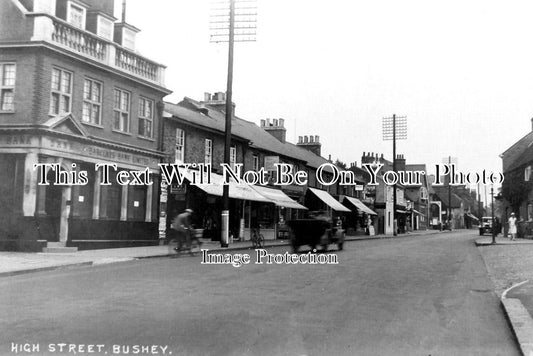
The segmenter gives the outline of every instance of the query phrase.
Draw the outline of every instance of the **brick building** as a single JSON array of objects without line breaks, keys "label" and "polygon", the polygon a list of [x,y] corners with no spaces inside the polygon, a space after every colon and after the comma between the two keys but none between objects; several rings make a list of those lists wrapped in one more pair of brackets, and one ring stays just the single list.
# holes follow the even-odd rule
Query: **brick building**
[{"label": "brick building", "polygon": [[[164,87],[164,67],[138,54],[135,47],[136,27],[114,18],[114,0],[95,0],[88,2],[73,0],[3,0],[0,5],[0,173],[2,183],[0,198],[0,248],[38,250],[45,246],[91,248],[124,245],[157,243],[158,174],[153,174],[154,185],[117,184],[116,171],[111,169],[110,185],[101,184],[103,169],[96,169],[96,164],[115,164],[120,171],[144,171],[147,167],[157,173],[162,154],[161,131],[162,98],[171,92]],[[56,171],[71,177],[86,171],[86,184],[60,184],[56,180]],[[34,168],[34,164],[50,164],[42,170]]]},{"label": "brick building", "polygon": [[[264,168],[268,173],[268,179],[265,185],[258,184],[252,187],[241,187],[240,193],[233,194],[230,185],[230,230],[235,238],[249,239],[250,229],[256,224],[261,226],[261,230],[266,239],[273,239],[283,233],[285,220],[304,216],[306,208],[313,210],[328,210],[330,216],[349,211],[337,201],[340,190],[338,184],[322,187],[316,180],[316,171],[320,166],[330,162],[319,155],[321,146],[318,136],[302,136],[296,145],[286,141],[284,119],[261,120],[259,126],[235,116],[232,121],[232,134],[231,163],[242,163],[242,172],[252,171],[257,172]],[[225,116],[225,93],[206,93],[203,102],[187,98],[177,104],[165,103],[164,144],[167,162],[198,163],[211,163],[212,172],[215,176],[222,173],[220,165],[223,161]],[[188,207],[197,211],[195,224],[209,230],[214,226],[213,231],[207,233],[215,239],[219,239],[220,215],[222,208],[221,196],[222,190],[211,187],[200,187],[190,186],[187,181],[184,187],[169,187],[166,193],[164,188],[161,210],[166,215],[172,215]],[[292,184],[281,186],[274,186],[276,175],[272,169],[274,163],[284,163],[289,165],[293,171],[303,171],[307,173],[308,181],[305,185]],[[330,167],[324,167],[324,180],[331,179],[333,171]],[[160,231],[164,231],[168,226],[170,218],[160,223]],[[258,192],[259,196],[252,194]]]}]

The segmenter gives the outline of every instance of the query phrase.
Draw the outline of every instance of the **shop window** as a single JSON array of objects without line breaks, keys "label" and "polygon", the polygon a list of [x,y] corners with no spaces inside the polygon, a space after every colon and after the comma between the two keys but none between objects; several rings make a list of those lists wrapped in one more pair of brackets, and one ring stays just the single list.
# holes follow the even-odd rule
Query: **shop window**
[{"label": "shop window", "polygon": [[88,184],[84,185],[77,185],[73,186],[72,202],[73,208],[73,216],[76,216],[84,218],[92,218],[93,204],[94,189],[95,175],[95,170],[94,165],[82,163],[78,164],[79,170],[87,172]]},{"label": "shop window", "polygon": [[112,220],[120,220],[121,212],[122,190],[122,186],[117,183],[116,178],[116,172],[112,171],[110,173],[110,179],[111,185],[101,185],[100,212],[101,218]]},{"label": "shop window", "polygon": [[184,163],[184,153],[185,137],[185,133],[183,129],[176,128],[176,141],[175,162],[178,163]]},{"label": "shop window", "polygon": [[88,123],[96,125],[101,125],[101,116],[102,84],[98,82],[91,79],[85,79],[84,85],[82,121]]},{"label": "shop window", "polygon": [[115,89],[114,92],[114,130],[124,132],[129,132],[129,126],[130,104],[130,93],[126,91],[119,89]]},{"label": "shop window", "polygon": [[153,113],[154,101],[140,97],[139,102],[139,123],[138,132],[139,136],[148,138],[152,138],[153,120]]},{"label": "shop window", "polygon": [[16,74],[16,68],[14,63],[0,63],[0,111],[14,111],[14,93]]},{"label": "shop window", "polygon": [[213,150],[212,144],[212,140],[210,139],[205,139],[205,152],[204,163],[207,164],[212,165],[212,148]]},{"label": "shop window", "polygon": [[147,186],[143,185],[130,185],[128,195],[128,220],[137,221],[144,221],[146,212],[146,194]]},{"label": "shop window", "polygon": [[72,82],[72,73],[67,71],[56,68],[53,68],[52,73],[51,94],[50,115],[58,115],[68,113],[71,111],[71,104]]},{"label": "shop window", "polygon": [[70,2],[68,3],[67,12],[67,22],[68,22],[74,26],[79,28],[81,29],[85,29],[85,18],[86,10],[82,7],[77,5]]}]

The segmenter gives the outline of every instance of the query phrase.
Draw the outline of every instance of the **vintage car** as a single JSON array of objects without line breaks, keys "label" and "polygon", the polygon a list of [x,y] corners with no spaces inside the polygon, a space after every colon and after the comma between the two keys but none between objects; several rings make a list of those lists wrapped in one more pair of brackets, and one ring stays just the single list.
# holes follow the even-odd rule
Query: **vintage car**
[{"label": "vintage car", "polygon": [[480,222],[479,229],[479,235],[483,235],[485,233],[492,233],[492,217],[482,217],[481,224]]},{"label": "vintage car", "polygon": [[339,226],[333,225],[330,220],[322,218],[310,218],[306,219],[301,219],[291,220],[287,222],[289,229],[289,235],[292,248],[294,253],[298,252],[299,247],[303,245],[309,245],[313,251],[317,246],[321,246],[323,251],[327,251],[329,244],[337,244],[338,250],[342,250],[345,237],[345,231]]}]

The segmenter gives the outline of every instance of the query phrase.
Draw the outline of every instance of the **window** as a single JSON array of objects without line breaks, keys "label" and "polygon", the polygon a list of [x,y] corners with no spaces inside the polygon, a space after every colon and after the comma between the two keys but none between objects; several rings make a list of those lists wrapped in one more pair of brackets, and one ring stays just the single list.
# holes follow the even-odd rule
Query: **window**
[{"label": "window", "polygon": [[175,162],[177,163],[184,163],[184,153],[185,135],[184,130],[177,128],[176,131],[176,141]]},{"label": "window", "polygon": [[67,113],[71,111],[71,103],[72,81],[72,73],[59,69],[53,67],[52,74],[52,83],[51,94],[50,115],[57,115]]},{"label": "window", "polygon": [[115,89],[114,92],[114,130],[125,132],[129,132],[129,117],[130,99],[130,93],[119,89]]},{"label": "window", "polygon": [[210,139],[205,139],[205,156],[204,163],[207,164],[212,164],[212,140]]},{"label": "window", "polygon": [[89,79],[85,79],[84,85],[83,102],[83,106],[82,121],[85,122],[97,125],[101,125],[101,116],[102,84],[99,82]]},{"label": "window", "polygon": [[531,176],[531,166],[527,166],[529,167],[526,167],[524,174],[524,179],[525,181],[529,181]]},{"label": "window", "polygon": [[15,64],[9,63],[0,63],[0,111],[14,111],[14,92],[16,72]]},{"label": "window", "polygon": [[253,155],[253,170],[257,172],[258,170],[259,172],[259,157],[257,155]]},{"label": "window", "polygon": [[113,22],[108,19],[101,16],[98,16],[97,34],[100,36],[109,40],[113,40]]},{"label": "window", "polygon": [[69,4],[67,8],[67,22],[68,22],[76,27],[83,29],[85,29],[85,10],[84,8],[69,2]]},{"label": "window", "polygon": [[231,168],[234,169],[235,167],[237,153],[236,152],[236,148],[235,146],[231,146],[230,149],[230,161],[229,163]]},{"label": "window", "polygon": [[141,97],[139,101],[139,121],[138,134],[141,136],[150,138],[152,137],[153,115],[153,109],[154,105],[152,100],[149,100]]},{"label": "window", "polygon": [[527,213],[528,221],[529,221],[533,220],[533,205],[530,203],[528,203],[527,208]]}]

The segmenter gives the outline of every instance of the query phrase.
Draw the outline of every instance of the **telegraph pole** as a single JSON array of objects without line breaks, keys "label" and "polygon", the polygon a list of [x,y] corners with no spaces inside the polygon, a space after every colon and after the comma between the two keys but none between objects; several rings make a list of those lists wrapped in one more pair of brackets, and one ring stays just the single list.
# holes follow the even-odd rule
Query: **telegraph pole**
[{"label": "telegraph pole", "polygon": [[[393,140],[393,170],[396,174],[396,139],[407,139],[407,117],[397,117],[394,113],[392,117],[382,119],[383,140]],[[396,183],[393,187],[393,235],[397,237],[397,213],[396,209],[397,195],[397,187]]]},{"label": "telegraph pole", "polygon": [[[231,126],[234,113],[232,101],[233,71],[233,65],[235,34],[235,24],[237,21],[239,32],[237,41],[255,41],[256,27],[256,18],[257,14],[255,5],[249,0],[228,0],[214,1],[213,12],[211,16],[211,42],[228,42],[228,59],[227,80],[225,110],[225,132],[224,163],[229,164],[230,160],[231,136]],[[229,185],[223,184],[223,210],[221,214],[221,247],[228,247],[229,243]],[[238,20],[236,20],[236,1],[244,5],[239,8]]]},{"label": "telegraph pole", "polygon": [[451,212],[452,208],[451,207],[452,203],[451,196],[451,178],[452,180],[451,173],[451,156],[449,156],[448,159],[448,164],[450,171],[448,183],[448,203],[449,201],[448,208],[448,230],[451,231],[452,229],[451,225],[452,223]]},{"label": "telegraph pole", "polygon": [[492,222],[491,226],[492,240],[492,244],[494,244],[496,243],[495,239],[496,235],[495,233],[494,214],[494,189],[492,183],[491,185],[491,218]]}]

